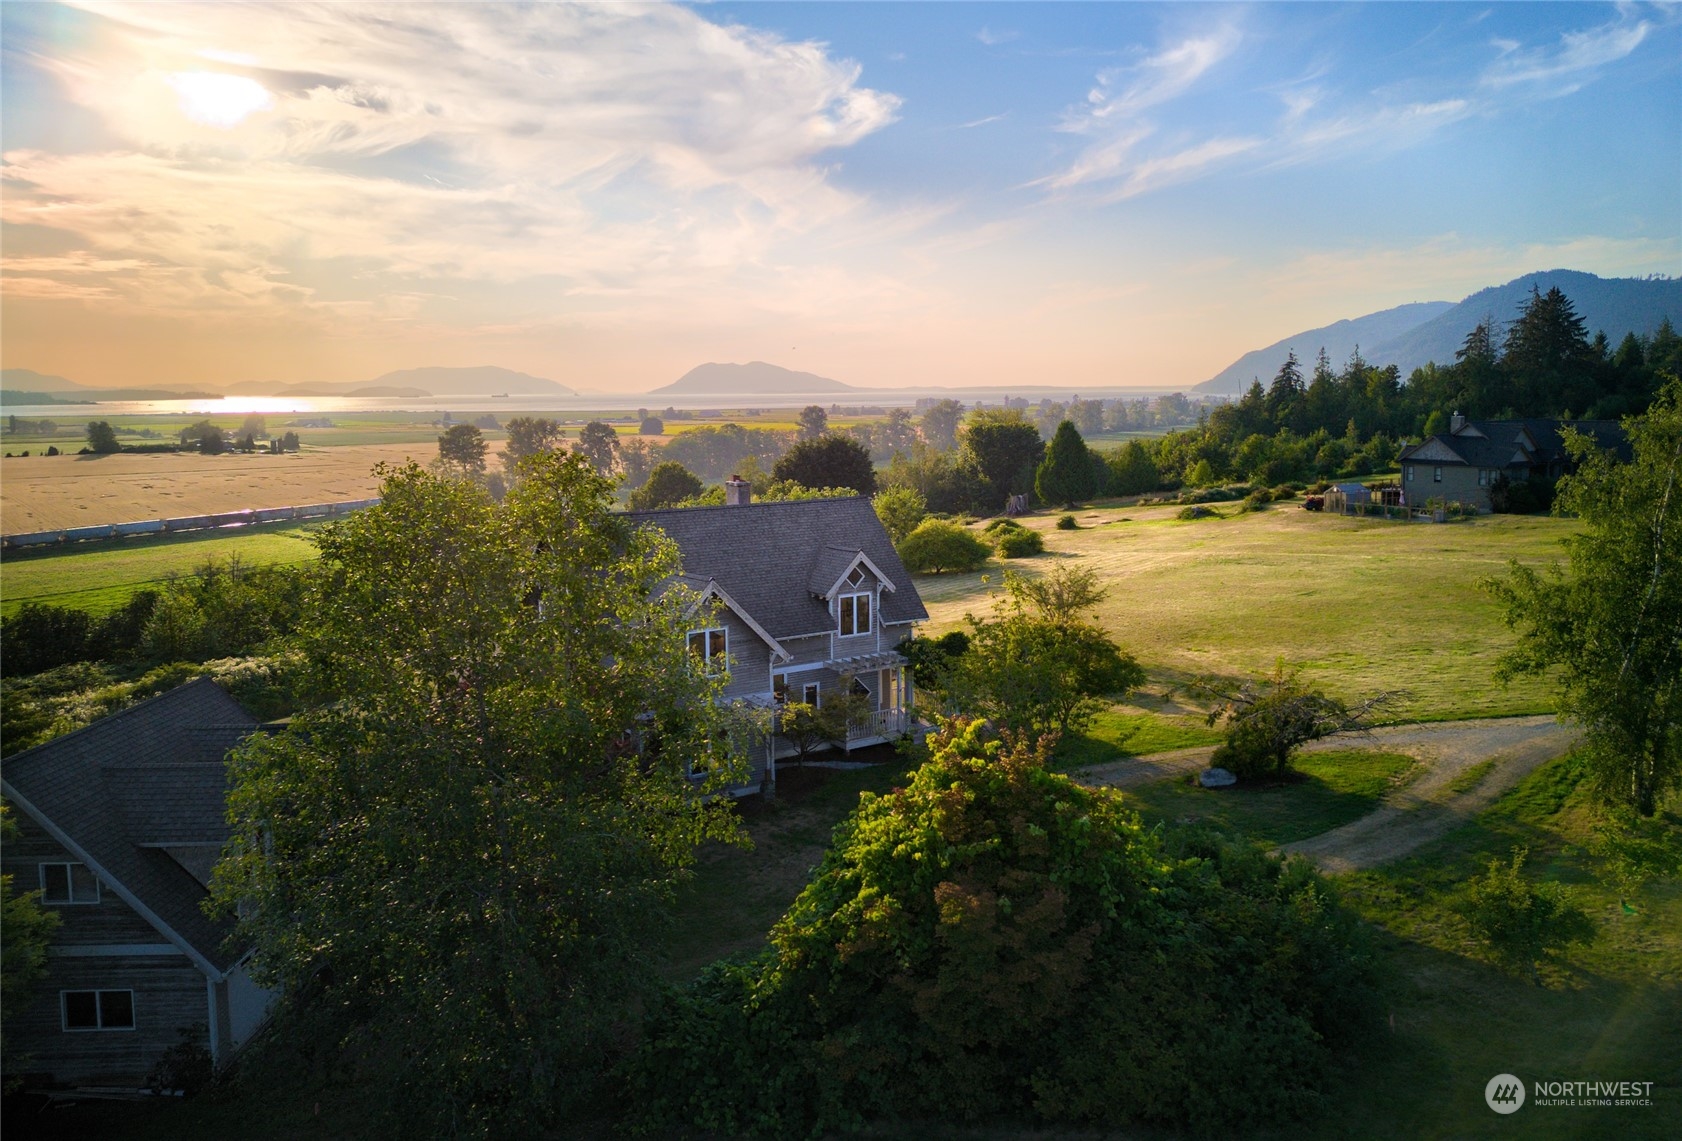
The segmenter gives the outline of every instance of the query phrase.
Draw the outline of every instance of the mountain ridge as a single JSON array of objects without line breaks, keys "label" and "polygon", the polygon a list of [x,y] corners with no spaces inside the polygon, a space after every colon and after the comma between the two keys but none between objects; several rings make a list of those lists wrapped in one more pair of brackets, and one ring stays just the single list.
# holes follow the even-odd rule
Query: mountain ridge
[{"label": "mountain ridge", "polygon": [[696,366],[672,383],[649,391],[646,395],[772,395],[795,394],[823,395],[869,391],[808,372],[800,372],[762,361],[751,361],[746,364],[710,362]]}]

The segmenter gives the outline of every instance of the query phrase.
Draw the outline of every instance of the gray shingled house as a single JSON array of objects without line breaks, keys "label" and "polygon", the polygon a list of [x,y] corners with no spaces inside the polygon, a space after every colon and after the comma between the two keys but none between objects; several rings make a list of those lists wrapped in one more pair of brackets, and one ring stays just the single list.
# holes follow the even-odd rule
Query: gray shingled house
[{"label": "gray shingled house", "polygon": [[10,1048],[28,1057],[28,1070],[46,1081],[73,1085],[140,1086],[164,1050],[180,1042],[182,1028],[198,1028],[214,1060],[220,1065],[265,1022],[271,996],[247,977],[244,954],[224,947],[228,927],[210,921],[199,907],[226,838],[227,751],[258,729],[258,722],[211,680],[199,679],[7,759],[0,766],[0,785],[19,827],[19,837],[5,845],[3,865],[17,890],[41,889],[43,906],[57,912],[61,920],[48,951],[48,972],[27,1007],[9,1016]]},{"label": "gray shingled house", "polygon": [[[895,648],[929,615],[867,497],[752,503],[750,484],[734,479],[726,484],[726,506],[628,513],[633,523],[658,527],[676,543],[682,555],[683,581],[701,595],[719,600],[717,625],[689,632],[690,646],[700,660],[728,662],[726,697],[774,710],[792,701],[821,705],[829,695],[848,691],[864,698],[865,712],[851,719],[847,748],[893,740],[911,731],[912,684],[906,658]],[[792,748],[774,735],[753,746],[755,770],[748,790],[775,774],[776,761]]]},{"label": "gray shingled house", "polygon": [[1401,450],[1402,485],[1408,507],[1420,506],[1435,498],[1472,505],[1483,511],[1491,510],[1490,489],[1502,477],[1513,483],[1534,480],[1556,480],[1566,472],[1569,460],[1560,432],[1568,426],[1594,438],[1600,447],[1618,449],[1627,447],[1621,426],[1611,421],[1562,421],[1547,419],[1472,421],[1455,412],[1448,433],[1435,435]]}]

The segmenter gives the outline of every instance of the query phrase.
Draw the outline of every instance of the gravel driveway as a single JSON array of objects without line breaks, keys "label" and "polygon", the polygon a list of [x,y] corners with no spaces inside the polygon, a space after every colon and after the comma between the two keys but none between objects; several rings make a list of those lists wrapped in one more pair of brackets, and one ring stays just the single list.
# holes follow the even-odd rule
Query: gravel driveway
[{"label": "gravel driveway", "polygon": [[[1565,753],[1578,740],[1578,730],[1561,724],[1552,715],[1400,725],[1380,728],[1365,735],[1332,738],[1305,746],[1305,752],[1365,746],[1414,757],[1423,768],[1415,780],[1387,795],[1377,810],[1362,818],[1321,835],[1287,845],[1282,850],[1307,856],[1326,872],[1342,872],[1373,866],[1403,857],[1474,816],[1542,764]],[[1213,746],[1154,754],[1092,767],[1072,774],[1081,783],[1125,789],[1206,768]],[[1452,789],[1455,779],[1487,760],[1495,763],[1470,787]]]}]

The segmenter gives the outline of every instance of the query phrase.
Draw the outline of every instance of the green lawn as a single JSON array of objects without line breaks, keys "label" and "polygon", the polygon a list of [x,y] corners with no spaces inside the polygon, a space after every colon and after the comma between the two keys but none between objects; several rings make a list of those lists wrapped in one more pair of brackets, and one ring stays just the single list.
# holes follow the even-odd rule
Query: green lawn
[{"label": "green lawn", "polygon": [[136,589],[162,581],[170,576],[189,573],[212,558],[221,562],[236,556],[249,565],[292,564],[314,559],[317,550],[307,535],[318,523],[288,524],[135,539],[85,548],[11,554],[0,564],[0,613],[11,616],[26,600],[73,607],[104,615],[120,607]]},{"label": "green lawn", "polygon": [[1491,681],[1497,657],[1514,643],[1496,604],[1478,584],[1504,572],[1510,558],[1535,566],[1563,556],[1558,541],[1575,531],[1575,522],[1547,517],[1488,516],[1450,525],[1365,521],[1311,513],[1289,502],[1266,511],[1224,519],[1178,522],[1175,507],[1108,507],[1077,512],[1082,530],[1058,531],[1052,511],[1026,521],[1045,535],[1047,556],[989,564],[979,573],[917,577],[935,634],[958,625],[966,612],[986,613],[1003,570],[1035,575],[1062,561],[1092,567],[1110,592],[1097,617],[1151,673],[1154,688],[1166,690],[1200,675],[1260,675],[1281,660],[1302,665],[1305,679],[1349,700],[1384,689],[1406,689],[1410,696],[1393,712],[1396,719],[1436,719],[1551,712],[1550,683],[1529,677],[1503,689]]},{"label": "green lawn", "polygon": [[1417,773],[1414,759],[1397,754],[1351,749],[1303,754],[1293,761],[1297,775],[1289,782],[1218,789],[1203,789],[1192,775],[1128,790],[1125,795],[1146,821],[1205,823],[1276,845],[1312,837],[1351,822],[1374,811],[1385,792],[1404,784]]}]

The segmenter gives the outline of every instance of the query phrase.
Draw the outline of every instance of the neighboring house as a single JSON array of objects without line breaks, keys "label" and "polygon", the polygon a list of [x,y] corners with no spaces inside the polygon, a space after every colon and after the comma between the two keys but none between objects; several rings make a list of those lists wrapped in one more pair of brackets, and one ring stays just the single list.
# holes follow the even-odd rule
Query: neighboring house
[{"label": "neighboring house", "polygon": [[48,969],[27,1007],[8,1014],[8,1048],[27,1057],[27,1070],[45,1083],[139,1087],[166,1049],[181,1043],[183,1028],[193,1028],[219,1066],[266,1021],[270,995],[247,977],[244,953],[225,948],[229,926],[212,922],[202,911],[211,872],[226,840],[227,751],[258,729],[258,722],[211,680],[199,679],[0,762],[0,786],[19,827],[19,837],[5,846],[3,864],[17,891],[42,890],[42,905],[61,917],[48,951]]},{"label": "neighboring house", "polygon": [[[863,711],[851,720],[847,748],[889,741],[911,731],[912,684],[907,660],[896,648],[929,615],[867,497],[751,503],[751,484],[735,479],[726,484],[726,506],[630,512],[631,521],[660,528],[679,546],[685,584],[720,603],[716,625],[689,632],[691,647],[699,660],[728,663],[729,681],[724,696],[773,710],[792,701],[819,705],[836,694],[848,691],[862,698]],[[775,737],[753,746],[754,772],[750,789],[766,778],[774,780],[776,760],[793,750]]]},{"label": "neighboring house", "polygon": [[1455,412],[1449,433],[1436,435],[1401,450],[1402,486],[1409,507],[1418,507],[1435,498],[1472,505],[1483,511],[1491,510],[1490,489],[1502,476],[1512,483],[1534,480],[1556,480],[1567,471],[1569,460],[1560,432],[1567,426],[1594,438],[1601,448],[1626,449],[1627,445],[1620,425],[1610,421],[1563,421],[1543,419],[1472,421]]}]

